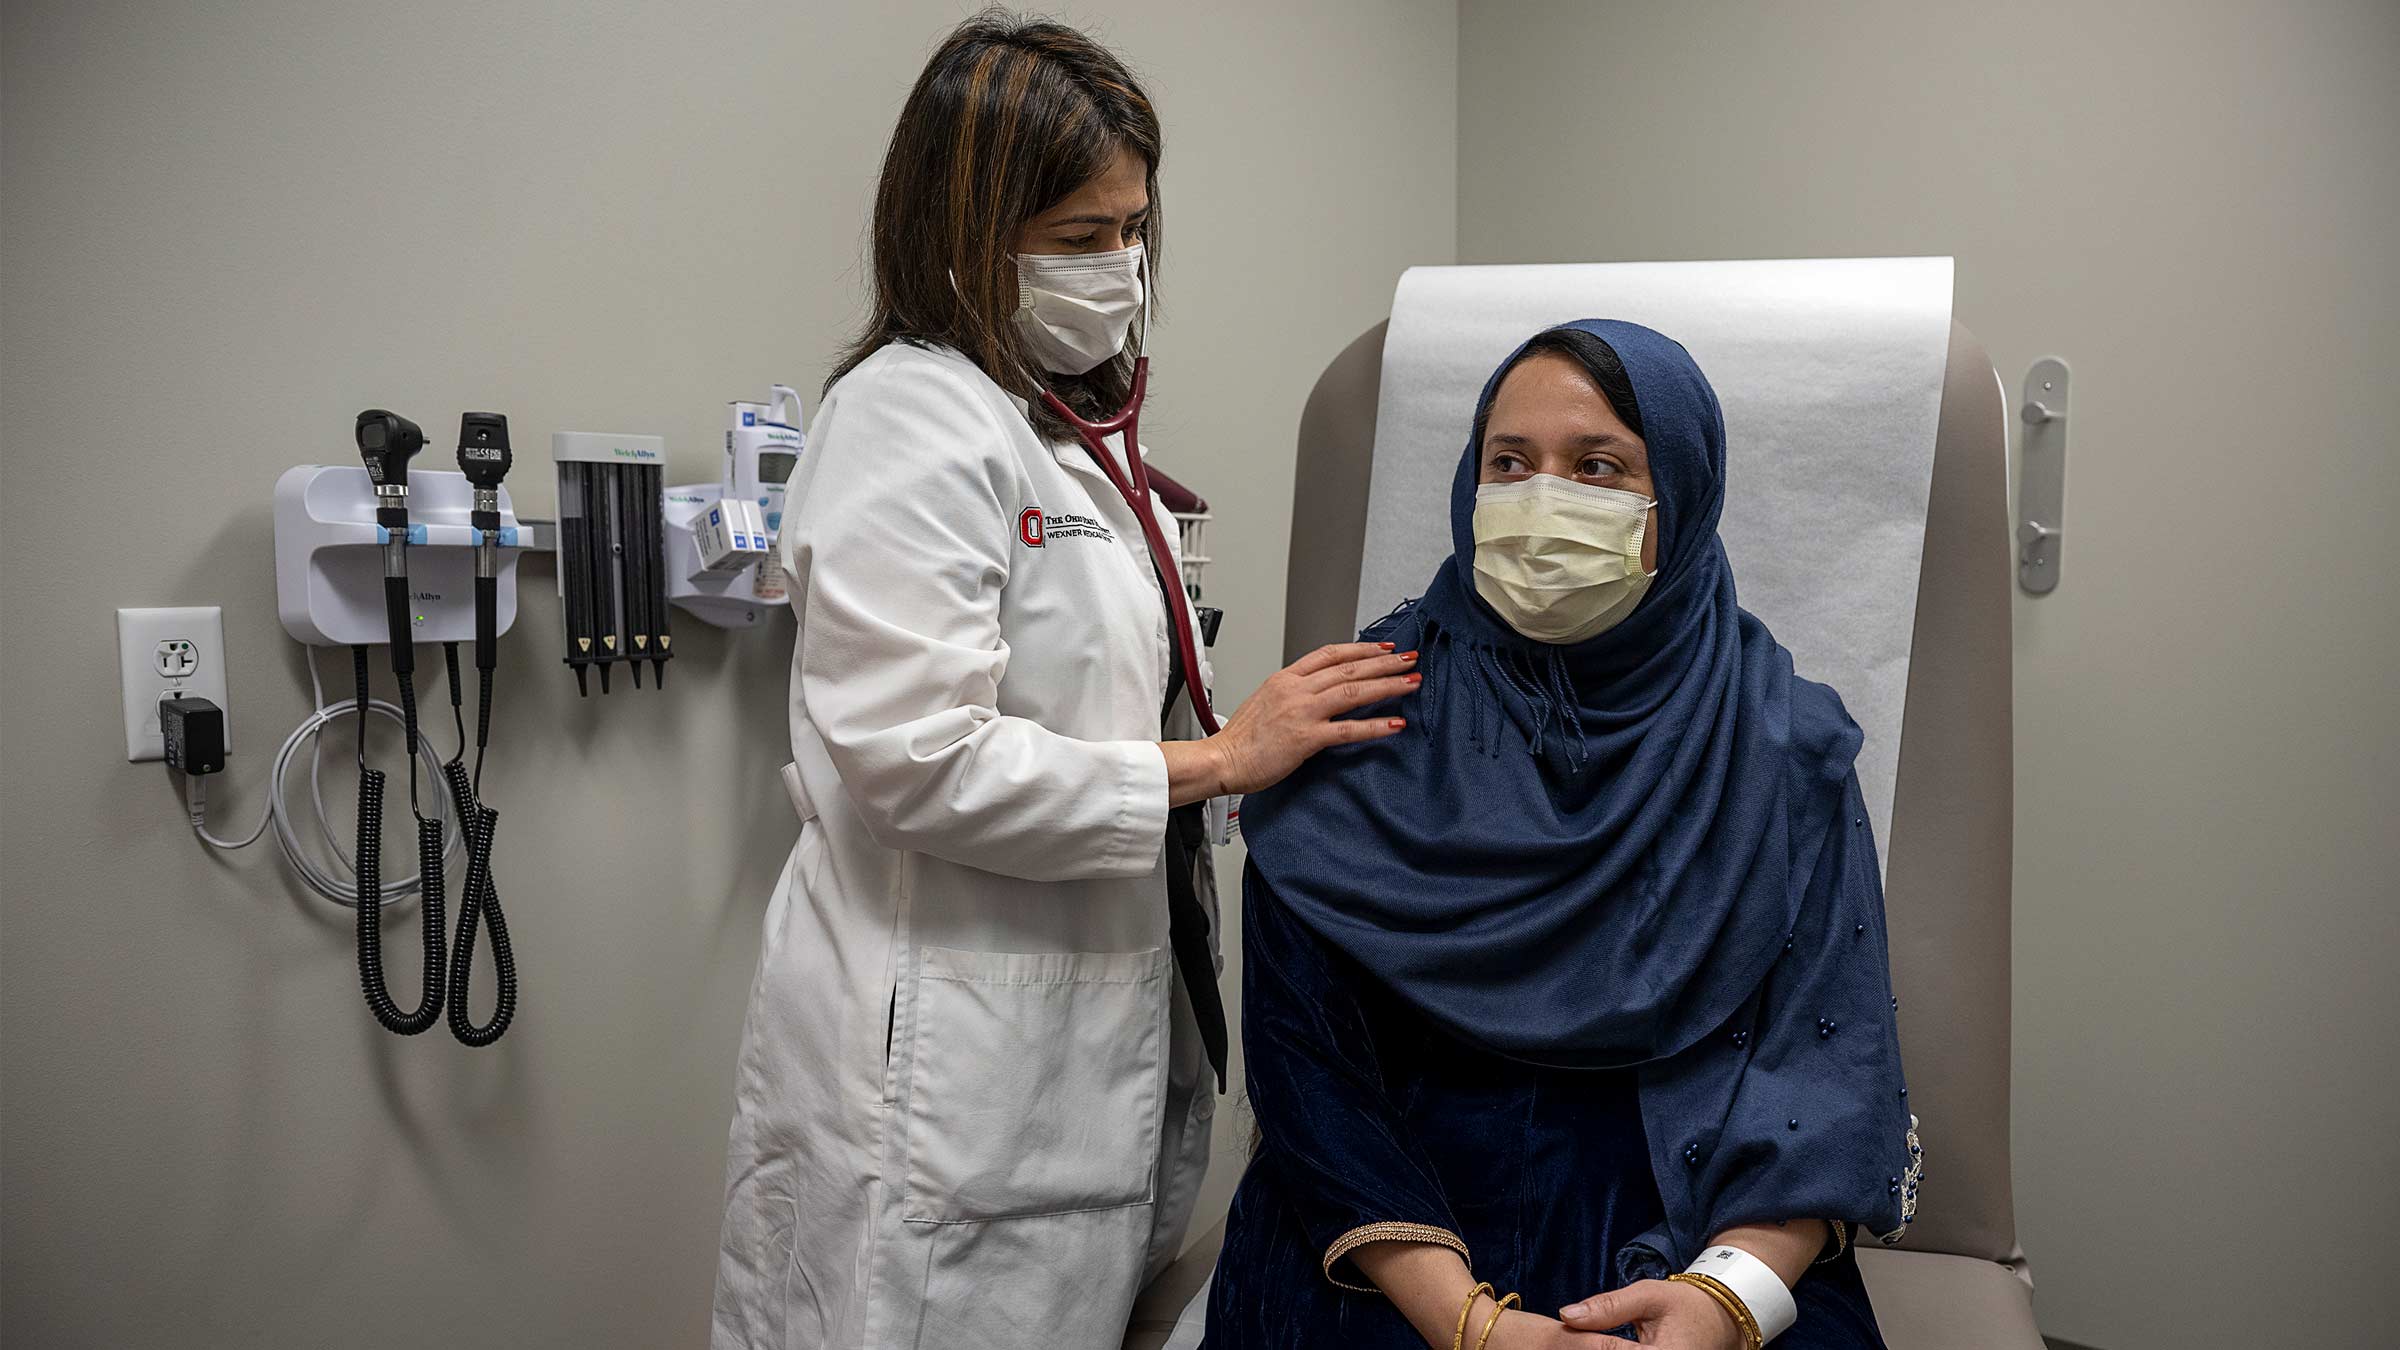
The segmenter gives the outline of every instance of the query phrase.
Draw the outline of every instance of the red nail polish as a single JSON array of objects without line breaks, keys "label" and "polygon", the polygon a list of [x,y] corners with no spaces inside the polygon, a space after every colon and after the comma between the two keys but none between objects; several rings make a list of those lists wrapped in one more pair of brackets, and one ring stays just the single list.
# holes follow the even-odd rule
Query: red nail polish
[{"label": "red nail polish", "polygon": [[1407,725],[1405,719],[1399,718],[1391,718],[1388,723],[1390,728],[1396,730],[1404,728]]},{"label": "red nail polish", "polygon": [[1388,642],[1378,644],[1382,650],[1389,652],[1395,650],[1397,644]]},{"label": "red nail polish", "polygon": [[1401,659],[1408,661],[1416,661],[1419,657],[1421,653],[1415,649],[1409,652],[1401,654]]},{"label": "red nail polish", "polygon": [[1416,673],[1412,672],[1405,677],[1408,683],[1415,685],[1421,684],[1424,677],[1421,673]]}]

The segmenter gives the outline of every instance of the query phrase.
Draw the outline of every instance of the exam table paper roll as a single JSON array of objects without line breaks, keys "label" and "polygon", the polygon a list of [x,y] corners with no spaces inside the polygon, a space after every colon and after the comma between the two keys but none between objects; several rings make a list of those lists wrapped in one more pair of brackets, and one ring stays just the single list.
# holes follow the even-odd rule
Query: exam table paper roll
[{"label": "exam table paper roll", "polygon": [[1857,769],[1878,842],[1888,841],[1931,473],[1951,318],[1953,264],[1946,258],[1415,267],[1401,277],[1385,342],[1357,621],[1364,625],[1420,591],[1449,551],[1448,491],[1483,381],[1514,347],[1544,327],[1586,317],[1640,322],[1684,343],[1719,392],[1728,434],[1728,492],[1721,528],[1743,607],[1758,615],[1793,654],[1800,674],[1835,687],[1866,734]]}]

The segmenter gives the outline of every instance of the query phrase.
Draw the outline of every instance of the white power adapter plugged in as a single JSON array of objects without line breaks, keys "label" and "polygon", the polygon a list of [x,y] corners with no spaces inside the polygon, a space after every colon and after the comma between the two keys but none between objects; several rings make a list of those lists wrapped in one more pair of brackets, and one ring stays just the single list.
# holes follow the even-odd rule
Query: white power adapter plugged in
[{"label": "white power adapter plugged in", "polygon": [[161,760],[166,756],[157,706],[162,698],[188,696],[208,699],[226,712],[226,749],[231,748],[229,707],[220,606],[173,608],[127,608],[117,610],[127,761],[132,762]]}]

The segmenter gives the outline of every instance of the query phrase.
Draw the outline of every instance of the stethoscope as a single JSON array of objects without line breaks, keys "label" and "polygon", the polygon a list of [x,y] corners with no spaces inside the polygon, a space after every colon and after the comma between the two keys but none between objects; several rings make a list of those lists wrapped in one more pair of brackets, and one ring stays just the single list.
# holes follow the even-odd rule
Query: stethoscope
[{"label": "stethoscope", "polygon": [[[1115,415],[1095,422],[1079,416],[1038,379],[1031,379],[1045,406],[1075,431],[1087,452],[1114,487],[1136,519],[1147,544],[1167,607],[1179,668],[1203,735],[1215,735],[1220,728],[1202,681],[1192,619],[1175,556],[1152,509],[1150,482],[1138,445],[1138,418],[1145,395],[1149,360],[1146,354],[1136,357],[1128,402]],[[1105,437],[1122,433],[1126,464],[1120,466],[1107,448]],[[1140,343],[1146,345],[1149,311],[1150,279],[1145,275]]]},{"label": "stethoscope", "polygon": [[[1203,734],[1212,737],[1221,729],[1203,683],[1191,612],[1174,554],[1153,510],[1149,476],[1139,448],[1139,413],[1146,394],[1149,357],[1136,356],[1128,400],[1116,414],[1096,421],[1080,417],[1028,370],[1027,379],[1040,393],[1042,404],[1074,430],[1088,454],[1130,509],[1146,541],[1165,603],[1181,680]],[[1224,1089],[1228,1050],[1226,1024],[1208,934],[1213,923],[1194,890],[1194,858],[1206,848],[1199,807],[1193,805],[1171,810],[1166,842],[1169,857],[1183,860],[1167,869],[1169,940],[1197,1021],[1202,1044],[1220,1091]],[[1146,346],[1151,288],[1145,274],[1138,350]],[[1105,444],[1107,436],[1123,434],[1124,461],[1121,466]]]}]

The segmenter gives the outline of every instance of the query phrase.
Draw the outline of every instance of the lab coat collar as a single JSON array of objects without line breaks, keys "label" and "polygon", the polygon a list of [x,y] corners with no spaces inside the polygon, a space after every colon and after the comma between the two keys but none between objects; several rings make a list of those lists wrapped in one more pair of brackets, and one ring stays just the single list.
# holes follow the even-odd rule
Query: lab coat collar
[{"label": "lab coat collar", "polygon": [[[1071,434],[1062,438],[1048,439],[1046,445],[1057,462],[1071,470],[1107,481],[1106,476],[1091,460],[1079,440]],[[1025,421],[1038,439],[1045,435],[1033,420],[1030,401],[993,381],[994,387]]]},{"label": "lab coat collar", "polygon": [[[1044,442],[1056,461],[1070,470],[1106,481],[1106,476],[1091,459],[1079,439],[1071,433],[1065,436],[1049,438]],[[1003,395],[1025,420],[1037,437],[1043,437],[1045,432],[1033,422],[1030,401],[1003,389]]]},{"label": "lab coat collar", "polygon": [[[1117,493],[1111,478],[1093,459],[1084,443],[1073,433],[1050,442],[1053,455],[1060,464],[1072,471],[1096,480],[1111,498],[1117,497]],[[1103,443],[1121,470],[1124,466],[1124,458],[1118,437],[1104,438]]]},{"label": "lab coat collar", "polygon": [[1018,412],[1037,438],[1041,438],[1057,462],[1070,470],[1106,481],[1106,476],[1091,460],[1080,440],[1072,433],[1059,437],[1050,437],[1033,421],[1030,401],[1002,388],[1003,396]]},{"label": "lab coat collar", "polygon": [[[1055,460],[1069,470],[1096,480],[1114,497],[1115,489],[1107,474],[1094,462],[1078,437],[1072,433],[1049,440],[1047,444]],[[1037,437],[1044,434],[1033,422],[1030,401],[1010,391],[994,381],[994,385],[1034,430]],[[1121,468],[1124,457],[1118,447],[1118,437],[1104,440]]]}]

